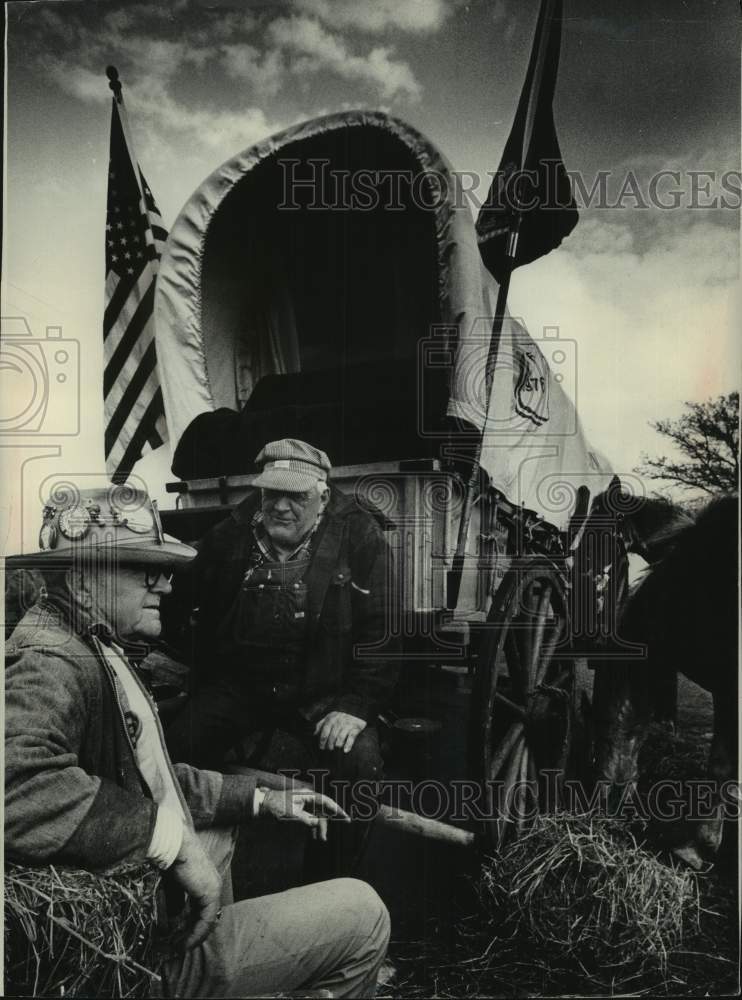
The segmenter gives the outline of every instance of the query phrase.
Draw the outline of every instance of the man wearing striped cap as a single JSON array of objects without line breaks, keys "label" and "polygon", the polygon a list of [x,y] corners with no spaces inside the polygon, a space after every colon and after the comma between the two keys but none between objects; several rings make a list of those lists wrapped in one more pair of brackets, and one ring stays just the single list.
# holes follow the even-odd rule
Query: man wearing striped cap
[{"label": "man wearing striped cap", "polygon": [[[329,486],[330,461],[324,452],[301,440],[285,439],[267,444],[255,459],[260,471],[254,481],[255,491],[201,540],[192,575],[194,606],[198,608],[195,691],[185,712],[168,731],[168,742],[173,755],[204,767],[221,768],[229,750],[259,731],[263,738],[257,752],[280,745],[280,758],[269,757],[272,767],[322,770],[339,782],[377,781],[382,767],[376,725],[377,715],[392,693],[396,669],[395,647],[388,633],[390,554],[379,523],[352,498]],[[346,846],[333,863],[334,871],[352,870],[355,852]]]}]

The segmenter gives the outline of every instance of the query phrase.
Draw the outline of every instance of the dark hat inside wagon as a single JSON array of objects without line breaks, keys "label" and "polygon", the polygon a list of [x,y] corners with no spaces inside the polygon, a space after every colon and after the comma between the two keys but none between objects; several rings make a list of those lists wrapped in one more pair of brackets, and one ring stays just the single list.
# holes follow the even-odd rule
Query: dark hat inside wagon
[{"label": "dark hat inside wagon", "polygon": [[195,549],[163,533],[158,510],[146,491],[124,484],[92,489],[78,489],[67,483],[55,489],[44,504],[37,551],[11,555],[6,560],[7,568],[53,568],[72,563],[80,564],[109,557],[113,564],[149,564],[176,568],[190,562],[196,555]]}]

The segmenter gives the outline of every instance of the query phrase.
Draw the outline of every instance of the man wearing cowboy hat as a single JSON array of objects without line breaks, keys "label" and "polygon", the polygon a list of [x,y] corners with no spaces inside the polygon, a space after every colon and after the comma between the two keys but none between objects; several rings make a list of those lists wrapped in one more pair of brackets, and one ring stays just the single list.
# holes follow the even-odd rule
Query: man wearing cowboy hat
[{"label": "man wearing cowboy hat", "polygon": [[99,490],[61,491],[45,505],[38,553],[8,559],[7,566],[39,569],[45,581],[45,592],[17,625],[6,648],[5,843],[7,857],[26,864],[65,863],[97,870],[128,861],[149,861],[188,896],[192,923],[183,945],[165,962],[162,973],[168,996],[261,995],[282,990],[326,989],[339,996],[372,996],[388,938],[388,913],[370,886],[342,878],[232,905],[229,872],[235,825],[259,817],[299,821],[323,836],[327,817],[348,818],[332,800],[309,790],[259,788],[256,776],[227,776],[170,762],[155,706],[128,656],[160,635],[160,600],[170,592],[170,571],[189,563],[196,551],[163,535],[156,509],[145,493],[122,485]]},{"label": "man wearing cowboy hat", "polygon": [[[391,569],[389,550],[378,521],[352,499],[327,484],[331,465],[326,453],[301,440],[287,439],[268,443],[257,456],[256,490],[199,542],[199,553],[192,567],[192,603],[197,609],[196,688],[189,706],[166,734],[173,757],[209,767],[222,768],[226,752],[249,733],[278,734],[283,750],[273,767],[300,767],[300,760],[348,784],[379,779],[382,766],[376,724],[377,715],[392,693],[397,667],[394,647],[388,632]],[[354,860],[347,850],[332,870],[349,870]]]}]

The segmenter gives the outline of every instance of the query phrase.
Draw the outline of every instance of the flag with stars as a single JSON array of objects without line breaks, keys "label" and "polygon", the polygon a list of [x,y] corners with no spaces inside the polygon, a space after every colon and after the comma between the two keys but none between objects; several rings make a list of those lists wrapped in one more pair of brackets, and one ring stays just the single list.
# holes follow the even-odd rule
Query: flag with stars
[{"label": "flag with stars", "polygon": [[153,198],[131,148],[123,104],[114,99],[112,108],[106,228],[106,265],[104,331],[104,381],[105,453],[107,473],[115,480],[124,479],[143,454],[165,443],[167,434],[156,356],[153,307],[155,282],[162,248],[167,235]]}]

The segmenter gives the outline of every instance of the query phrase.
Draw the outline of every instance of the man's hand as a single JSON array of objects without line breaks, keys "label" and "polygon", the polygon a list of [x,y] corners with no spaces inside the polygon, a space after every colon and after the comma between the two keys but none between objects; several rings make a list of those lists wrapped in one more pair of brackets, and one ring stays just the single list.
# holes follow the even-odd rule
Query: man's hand
[{"label": "man's hand", "polygon": [[187,893],[197,920],[185,942],[185,949],[193,948],[205,940],[217,924],[220,914],[221,881],[215,867],[206,854],[195,833],[186,826],[180,850],[170,870],[176,880]]},{"label": "man's hand", "polygon": [[269,815],[276,819],[300,822],[310,828],[314,837],[323,841],[327,841],[327,825],[328,817],[350,822],[350,818],[340,806],[329,797],[307,789],[266,790],[264,798],[260,806],[258,816]]},{"label": "man's hand", "polygon": [[357,737],[366,727],[366,721],[348,713],[337,711],[331,711],[318,721],[314,731],[319,737],[319,748],[331,750],[341,747],[345,753],[349,753],[353,746]]}]

